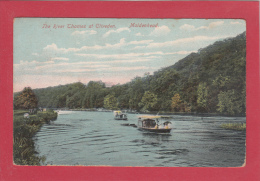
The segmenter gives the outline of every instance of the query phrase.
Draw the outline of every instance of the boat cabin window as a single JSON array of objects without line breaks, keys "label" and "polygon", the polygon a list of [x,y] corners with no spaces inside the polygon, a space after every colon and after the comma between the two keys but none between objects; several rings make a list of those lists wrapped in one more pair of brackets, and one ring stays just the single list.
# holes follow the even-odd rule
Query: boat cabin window
[{"label": "boat cabin window", "polygon": [[156,126],[156,124],[155,120],[149,119],[145,119],[147,120],[143,120],[142,123],[142,127],[152,128]]}]

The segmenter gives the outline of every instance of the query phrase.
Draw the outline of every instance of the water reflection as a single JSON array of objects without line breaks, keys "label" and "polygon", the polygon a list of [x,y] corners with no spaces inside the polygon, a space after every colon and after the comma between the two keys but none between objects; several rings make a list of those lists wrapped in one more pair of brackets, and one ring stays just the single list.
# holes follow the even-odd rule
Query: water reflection
[{"label": "water reflection", "polygon": [[154,133],[146,132],[142,132],[142,134],[141,134],[143,139],[142,140],[142,144],[145,145],[149,145],[155,147],[153,148],[157,147],[161,147],[166,144],[166,146],[169,141],[173,141],[173,138],[171,134]]},{"label": "water reflection", "polygon": [[143,131],[142,134],[144,138],[147,138],[157,140],[158,142],[160,141],[165,141],[163,142],[168,141],[169,141],[169,139],[173,136],[169,133],[157,133],[147,132]]}]

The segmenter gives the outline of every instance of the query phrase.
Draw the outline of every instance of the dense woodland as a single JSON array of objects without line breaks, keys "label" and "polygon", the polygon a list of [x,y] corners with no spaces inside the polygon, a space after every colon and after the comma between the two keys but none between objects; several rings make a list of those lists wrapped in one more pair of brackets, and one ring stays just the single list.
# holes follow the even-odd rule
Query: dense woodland
[{"label": "dense woodland", "polygon": [[[140,111],[183,112],[212,113],[217,113],[229,115],[244,115],[246,108],[246,35],[243,33],[234,38],[225,39],[224,41],[220,41],[199,50],[198,53],[192,53],[175,64],[169,67],[163,68],[155,72],[151,76],[148,72],[142,77],[135,77],[128,83],[121,85],[117,85],[110,87],[106,87],[102,81],[91,81],[86,85],[80,82],[59,86],[33,90],[38,100],[38,107],[57,108],[95,108],[118,109],[124,109]],[[22,93],[15,93],[14,103],[15,103],[17,98]],[[14,104],[14,109],[20,107]]]}]

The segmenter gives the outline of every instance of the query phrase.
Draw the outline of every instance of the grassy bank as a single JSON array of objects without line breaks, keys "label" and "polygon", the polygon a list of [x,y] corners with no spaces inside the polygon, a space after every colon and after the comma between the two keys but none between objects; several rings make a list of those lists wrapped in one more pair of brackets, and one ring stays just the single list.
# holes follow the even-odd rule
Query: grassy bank
[{"label": "grassy bank", "polygon": [[246,123],[225,123],[221,125],[221,128],[228,129],[237,130],[241,131],[245,131],[246,129]]},{"label": "grassy bank", "polygon": [[18,165],[40,165],[41,162],[44,162],[45,158],[36,156],[35,153],[36,153],[34,143],[32,138],[44,123],[48,123],[51,120],[55,120],[57,117],[57,113],[51,110],[44,112],[40,112],[34,115],[30,115],[28,119],[23,117],[24,113],[25,113],[29,112],[25,110],[14,110],[13,125],[13,155],[14,163]]}]

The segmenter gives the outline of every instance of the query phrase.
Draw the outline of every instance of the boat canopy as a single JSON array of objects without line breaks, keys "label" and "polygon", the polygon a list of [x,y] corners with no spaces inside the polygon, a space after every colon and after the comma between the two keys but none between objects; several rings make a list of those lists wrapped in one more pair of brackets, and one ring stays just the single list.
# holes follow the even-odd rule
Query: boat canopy
[{"label": "boat canopy", "polygon": [[162,119],[171,119],[173,117],[169,116],[161,116]]},{"label": "boat canopy", "polygon": [[122,112],[120,111],[114,111],[114,115],[122,114]]},{"label": "boat canopy", "polygon": [[162,117],[160,116],[152,116],[146,115],[148,116],[140,116],[139,119],[158,119]]}]

